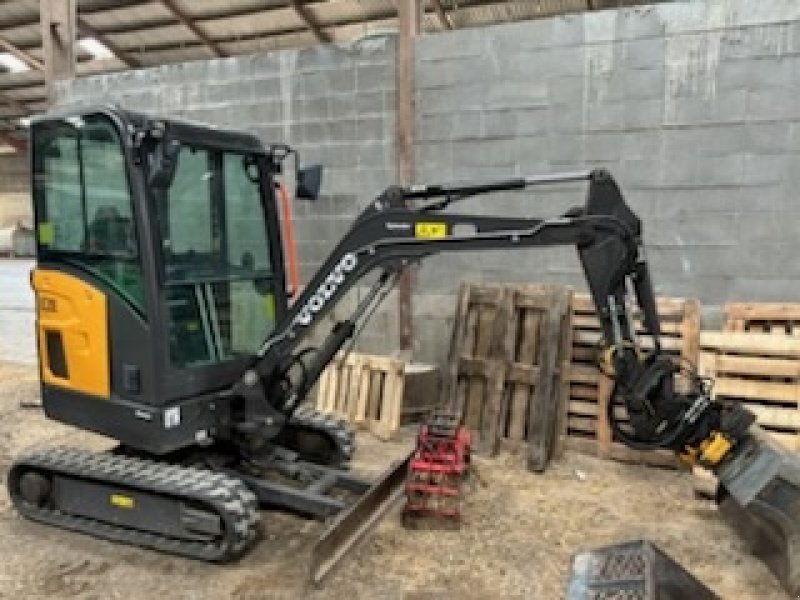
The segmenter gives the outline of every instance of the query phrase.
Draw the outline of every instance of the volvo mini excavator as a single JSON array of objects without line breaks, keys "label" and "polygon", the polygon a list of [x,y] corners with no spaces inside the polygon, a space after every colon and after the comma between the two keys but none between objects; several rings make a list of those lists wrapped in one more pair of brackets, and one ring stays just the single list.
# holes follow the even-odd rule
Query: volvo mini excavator
[{"label": "volvo mini excavator", "polygon": [[[671,449],[689,462],[710,467],[718,477],[720,511],[748,539],[790,593],[800,592],[800,461],[765,438],[745,407],[711,399],[709,382],[662,351],[656,303],[644,251],[641,222],[625,202],[612,176],[605,170],[527,177],[473,184],[390,186],[365,208],[292,304],[288,301],[274,182],[292,150],[284,145],[266,146],[253,136],[104,106],[44,116],[30,124],[32,188],[38,246],[32,281],[37,301],[37,332],[43,406],[47,417],[116,439],[115,449],[100,453],[65,447],[36,450],[12,463],[7,486],[16,510],[30,519],[108,539],[208,561],[221,561],[241,555],[255,540],[260,507],[279,507],[334,521],[314,552],[311,577],[317,582],[397,492],[402,491],[406,465],[401,462],[372,484],[345,471],[355,438],[345,424],[302,404],[325,367],[354,337],[407,265],[442,252],[497,250],[524,254],[526,248],[569,244],[576,248],[604,333],[603,368],[614,376],[614,393],[607,412],[616,438],[635,449]],[[585,182],[586,202],[554,218],[520,218],[458,214],[447,210],[451,204],[479,194]],[[337,302],[369,273],[374,280],[350,317],[332,324],[325,318]],[[297,170],[298,196],[314,196],[319,187],[320,169]],[[640,309],[648,343],[637,338],[631,314]],[[308,346],[314,326],[330,326],[318,347]],[[333,489],[358,497],[349,508]],[[689,374],[689,387],[676,386],[677,372]]]}]

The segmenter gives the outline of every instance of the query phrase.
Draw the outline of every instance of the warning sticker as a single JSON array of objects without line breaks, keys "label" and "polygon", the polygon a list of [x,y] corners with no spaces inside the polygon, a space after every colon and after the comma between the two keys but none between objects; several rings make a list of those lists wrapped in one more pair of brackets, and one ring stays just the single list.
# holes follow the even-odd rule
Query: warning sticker
[{"label": "warning sticker", "polygon": [[443,222],[421,222],[415,222],[415,237],[423,239],[435,239],[447,237],[447,224]]},{"label": "warning sticker", "polygon": [[135,508],[135,502],[133,497],[121,494],[111,494],[110,499],[110,503],[118,508],[131,509]]}]

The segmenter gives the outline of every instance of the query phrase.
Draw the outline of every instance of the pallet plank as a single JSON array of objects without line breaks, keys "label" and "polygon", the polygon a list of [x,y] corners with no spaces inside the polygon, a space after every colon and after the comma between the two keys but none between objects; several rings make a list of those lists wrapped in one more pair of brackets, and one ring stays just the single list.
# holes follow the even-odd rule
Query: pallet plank
[{"label": "pallet plank", "polygon": [[800,338],[792,336],[777,336],[763,333],[703,331],[700,335],[700,348],[705,349],[711,348],[721,353],[735,353],[751,355],[794,357],[800,357]]},{"label": "pallet plank", "polygon": [[534,390],[529,409],[528,426],[528,469],[535,472],[544,471],[554,450],[559,411],[555,399],[559,397],[557,393],[558,388],[557,384],[560,344],[565,314],[569,311],[570,293],[563,289],[555,290],[550,293],[551,299],[548,311],[544,312],[542,318],[544,327],[538,360],[540,375],[539,381]]},{"label": "pallet plank", "polygon": [[800,399],[800,389],[796,383],[778,383],[763,381],[753,381],[741,378],[727,377],[716,377],[714,384],[714,390],[717,395],[759,400],[766,402],[787,402],[797,403]]},{"label": "pallet plank", "polygon": [[728,323],[741,324],[741,329],[733,328],[734,331],[744,331],[748,321],[800,321],[800,303],[762,302],[738,302],[726,304],[722,309]]},{"label": "pallet plank", "polygon": [[[510,410],[509,431],[508,435],[509,439],[519,441],[524,439],[527,419],[528,406],[531,390],[530,386],[522,384],[515,384],[512,392]],[[540,311],[525,310],[522,319],[521,327],[522,335],[518,353],[515,362],[526,364],[533,364],[536,356],[541,316]]]}]

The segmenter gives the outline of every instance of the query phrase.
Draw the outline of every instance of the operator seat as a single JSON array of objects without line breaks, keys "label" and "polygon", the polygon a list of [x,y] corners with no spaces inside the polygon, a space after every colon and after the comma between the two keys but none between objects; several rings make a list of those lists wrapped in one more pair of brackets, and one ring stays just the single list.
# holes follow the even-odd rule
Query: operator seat
[{"label": "operator seat", "polygon": [[88,248],[90,252],[115,255],[122,254],[130,254],[132,250],[132,225],[130,217],[123,217],[115,206],[104,205],[98,207],[89,226],[88,237]]}]

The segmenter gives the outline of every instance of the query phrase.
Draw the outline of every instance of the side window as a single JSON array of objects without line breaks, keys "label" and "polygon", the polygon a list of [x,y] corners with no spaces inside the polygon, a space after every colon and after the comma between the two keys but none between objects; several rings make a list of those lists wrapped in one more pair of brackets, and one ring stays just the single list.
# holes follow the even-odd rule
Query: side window
[{"label": "side window", "polygon": [[87,245],[89,253],[108,254],[126,256],[136,256],[137,250],[130,193],[126,172],[124,157],[119,150],[119,142],[114,131],[110,132],[106,126],[88,126],[81,144],[86,211],[88,220]]},{"label": "side window", "polygon": [[43,154],[43,172],[39,178],[46,202],[47,220],[39,223],[39,237],[42,244],[58,250],[79,252],[83,249],[84,233],[84,226],[81,199],[80,169],[78,159],[78,138],[63,137],[54,139],[45,146]]},{"label": "side window", "polygon": [[37,213],[37,231],[40,256],[52,260],[62,260],[86,270],[106,283],[143,314],[144,310],[144,289],[141,267],[138,260],[138,249],[131,194],[121,140],[116,128],[109,119],[101,115],[90,115],[62,121],[48,121],[33,127],[34,186],[33,192]]},{"label": "side window", "polygon": [[226,153],[223,160],[224,189],[226,198],[225,210],[229,260],[232,264],[260,271],[269,271],[271,267],[269,253],[269,247],[262,209],[259,183],[250,179],[247,175],[246,163],[242,155]]},{"label": "side window", "polygon": [[212,179],[214,175],[208,151],[184,146],[181,149],[174,178],[169,189],[163,209],[166,213],[166,224],[164,239],[164,253],[169,279],[181,279],[190,278],[191,270],[202,270],[209,267],[209,263],[213,250],[211,200]]}]

